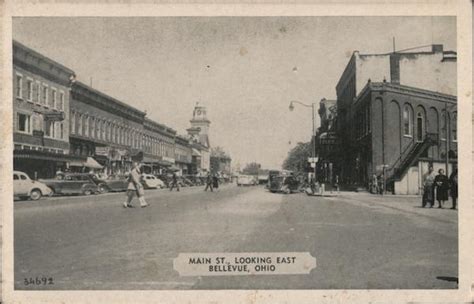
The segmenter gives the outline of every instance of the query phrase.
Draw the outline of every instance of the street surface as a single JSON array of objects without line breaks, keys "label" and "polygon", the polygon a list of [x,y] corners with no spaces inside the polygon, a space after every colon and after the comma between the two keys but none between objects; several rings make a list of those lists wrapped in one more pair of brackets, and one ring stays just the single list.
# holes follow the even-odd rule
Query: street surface
[{"label": "street surface", "polygon": [[[339,197],[310,197],[300,193],[287,195],[269,193],[262,186],[246,187],[225,184],[217,193],[204,192],[202,187],[184,188],[177,192],[166,190],[146,190],[146,196],[151,207],[127,209],[122,208],[125,193],[110,193],[104,195],[48,198],[36,202],[26,201],[15,202],[14,226],[15,230],[15,289],[367,289],[412,289],[457,288],[458,264],[457,211],[419,208],[419,198],[391,196],[382,197],[364,193],[343,192]],[[308,275],[274,275],[222,277],[181,277],[173,268],[173,259],[181,252],[310,252],[317,260],[317,267]],[[55,284],[46,286],[24,285],[24,278],[53,277]]]}]

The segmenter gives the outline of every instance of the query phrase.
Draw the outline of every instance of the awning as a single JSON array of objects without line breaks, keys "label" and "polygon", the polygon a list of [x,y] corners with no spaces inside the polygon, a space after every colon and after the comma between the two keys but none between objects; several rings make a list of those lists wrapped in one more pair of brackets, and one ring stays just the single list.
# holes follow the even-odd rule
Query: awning
[{"label": "awning", "polygon": [[192,156],[201,156],[201,154],[197,149],[193,148],[192,149]]},{"label": "awning", "polygon": [[75,167],[85,167],[95,169],[101,169],[104,167],[98,163],[95,159],[91,157],[87,157],[87,160],[84,162],[80,162],[74,161],[69,163],[71,164],[68,165]]},{"label": "awning", "polygon": [[40,160],[47,161],[68,162],[83,162],[87,159],[84,157],[73,155],[48,152],[36,150],[14,150],[13,152],[14,158],[19,159],[25,159]]}]

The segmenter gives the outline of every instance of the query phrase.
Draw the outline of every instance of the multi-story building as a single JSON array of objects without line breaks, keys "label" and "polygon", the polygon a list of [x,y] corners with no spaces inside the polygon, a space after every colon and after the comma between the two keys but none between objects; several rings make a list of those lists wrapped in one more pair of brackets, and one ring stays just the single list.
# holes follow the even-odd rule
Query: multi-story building
[{"label": "multi-story building", "polygon": [[452,51],[444,52],[442,45],[433,45],[431,50],[426,52],[404,52],[385,54],[363,55],[355,51],[336,86],[337,96],[337,135],[340,141],[340,176],[343,182],[362,185],[367,185],[372,174],[383,175],[387,183],[395,193],[419,193],[423,175],[429,165],[433,165],[436,169],[441,166],[450,168],[456,164],[457,152],[456,65],[456,53]]},{"label": "multi-story building", "polygon": [[191,137],[192,144],[194,149],[192,154],[193,164],[193,172],[198,173],[205,174],[210,172],[210,147],[209,134],[210,120],[207,119],[207,112],[206,107],[202,106],[197,103],[194,109],[193,113],[193,117],[190,122],[191,124],[191,128],[187,129],[188,133]]},{"label": "multi-story building", "polygon": [[192,158],[192,147],[189,141],[189,137],[180,136],[176,136],[175,141],[175,161],[176,165],[179,170],[178,172],[180,175],[184,175],[191,174]]},{"label": "multi-story building", "polygon": [[70,162],[84,161],[84,158],[69,155],[70,146],[69,141],[69,122],[70,86],[76,77],[74,71],[13,40],[13,113],[14,169],[26,172],[33,178],[42,178],[55,176],[56,171],[68,169]]},{"label": "multi-story building", "polygon": [[108,174],[126,172],[131,168],[132,158],[144,150],[144,127],[145,113],[101,92],[94,89],[80,82],[75,82],[72,87],[72,95],[70,111],[70,132],[71,154],[88,157],[87,162],[75,164],[79,167],[86,167],[97,168],[95,160],[102,166]]},{"label": "multi-story building", "polygon": [[143,152],[144,152],[142,161],[146,164],[145,172],[160,174],[164,172],[164,170],[175,164],[175,143],[176,131],[164,125],[147,118],[144,121]]}]

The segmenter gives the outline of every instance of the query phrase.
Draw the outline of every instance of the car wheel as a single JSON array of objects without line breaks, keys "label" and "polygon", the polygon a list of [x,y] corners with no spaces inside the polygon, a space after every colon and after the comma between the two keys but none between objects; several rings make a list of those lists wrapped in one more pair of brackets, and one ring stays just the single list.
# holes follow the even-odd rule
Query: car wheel
[{"label": "car wheel", "polygon": [[106,193],[110,191],[109,190],[107,186],[103,184],[101,184],[98,186],[98,190],[100,194]]},{"label": "car wheel", "polygon": [[89,189],[87,189],[83,191],[83,194],[87,196],[87,195],[91,195],[92,193],[93,192]]},{"label": "car wheel", "polygon": [[30,199],[34,201],[39,200],[41,198],[42,194],[40,190],[38,189],[33,189],[30,194]]}]

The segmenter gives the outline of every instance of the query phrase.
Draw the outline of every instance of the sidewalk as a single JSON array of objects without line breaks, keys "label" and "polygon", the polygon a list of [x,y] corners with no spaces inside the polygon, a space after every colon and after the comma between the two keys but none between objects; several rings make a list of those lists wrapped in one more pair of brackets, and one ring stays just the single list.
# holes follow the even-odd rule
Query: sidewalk
[{"label": "sidewalk", "polygon": [[353,202],[372,207],[377,206],[381,206],[396,210],[432,218],[451,223],[457,222],[458,216],[457,217],[458,210],[449,209],[453,206],[451,200],[445,203],[442,210],[438,208],[438,203],[436,202],[434,208],[421,208],[421,196],[409,195],[394,195],[390,194],[384,195],[377,195],[369,193],[359,192],[346,192],[344,191],[339,194],[338,198],[348,203]]}]

